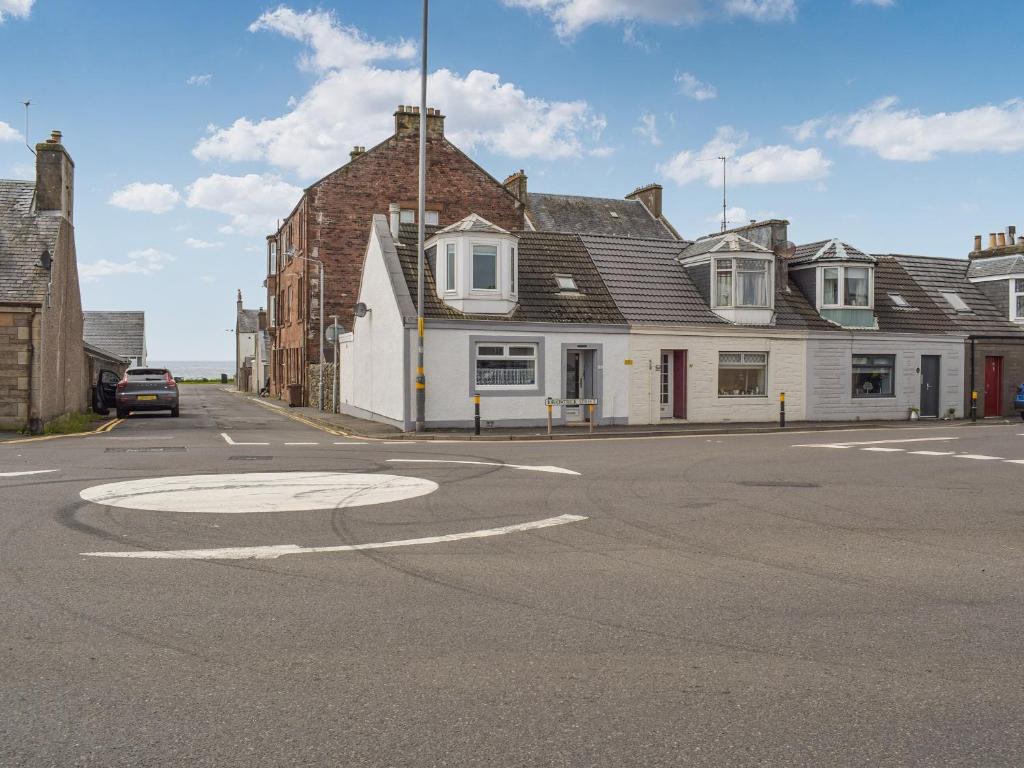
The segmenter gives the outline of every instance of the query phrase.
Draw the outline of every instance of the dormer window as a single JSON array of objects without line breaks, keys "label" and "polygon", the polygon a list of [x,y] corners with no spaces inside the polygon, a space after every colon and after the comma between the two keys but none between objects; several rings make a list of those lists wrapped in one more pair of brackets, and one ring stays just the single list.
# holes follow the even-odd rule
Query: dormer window
[{"label": "dormer window", "polygon": [[771,308],[771,299],[770,261],[766,259],[752,258],[719,258],[715,260],[715,308]]},{"label": "dormer window", "polygon": [[556,274],[555,277],[556,284],[559,290],[563,292],[578,292],[578,288],[574,278],[570,275],[560,274]]},{"label": "dormer window", "polygon": [[859,308],[871,307],[870,298],[871,294],[870,287],[871,270],[867,267],[842,266],[822,267],[822,297],[821,304],[822,308],[838,308],[842,307]]},{"label": "dormer window", "polygon": [[1011,300],[1010,304],[1012,315],[1012,320],[1019,322],[1024,322],[1024,279],[1017,279],[1011,280]]},{"label": "dormer window", "polygon": [[429,261],[434,274],[436,294],[445,304],[461,312],[472,314],[506,314],[514,311],[517,301],[517,237],[474,214],[461,221],[440,230],[427,239],[426,249],[437,256]]}]

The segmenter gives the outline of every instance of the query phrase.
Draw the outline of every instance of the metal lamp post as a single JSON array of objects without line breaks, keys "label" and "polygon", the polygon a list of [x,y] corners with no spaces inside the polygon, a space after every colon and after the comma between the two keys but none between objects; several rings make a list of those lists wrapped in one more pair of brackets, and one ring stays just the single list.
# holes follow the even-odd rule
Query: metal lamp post
[{"label": "metal lamp post", "polygon": [[426,181],[427,102],[428,21],[429,7],[429,0],[423,0],[421,56],[421,78],[419,138],[418,200],[417,213],[418,238],[417,265],[417,364],[415,384],[416,390],[416,403],[415,428],[418,433],[425,430],[424,313],[424,252],[425,230],[424,226]]}]

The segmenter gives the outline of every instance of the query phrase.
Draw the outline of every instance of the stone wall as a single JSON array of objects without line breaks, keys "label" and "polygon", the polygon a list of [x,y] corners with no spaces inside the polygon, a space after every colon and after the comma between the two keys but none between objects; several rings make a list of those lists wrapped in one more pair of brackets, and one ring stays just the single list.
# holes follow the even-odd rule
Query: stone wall
[{"label": "stone wall", "polygon": [[32,316],[29,309],[0,309],[0,429],[19,429],[27,423],[29,415],[29,351]]},{"label": "stone wall", "polygon": [[[307,369],[307,385],[305,389],[305,403],[310,407],[317,408],[319,404],[319,364],[310,364]],[[335,364],[327,362],[324,366],[324,410],[334,412],[334,398]]]}]

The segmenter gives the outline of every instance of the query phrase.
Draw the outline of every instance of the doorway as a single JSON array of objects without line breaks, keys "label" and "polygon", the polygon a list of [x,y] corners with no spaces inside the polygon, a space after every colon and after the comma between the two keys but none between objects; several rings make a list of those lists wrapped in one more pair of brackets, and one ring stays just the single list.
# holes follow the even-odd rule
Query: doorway
[{"label": "doorway", "polygon": [[[594,399],[594,350],[586,349],[568,349],[566,353],[565,384],[565,399]],[[590,410],[588,406],[563,406],[564,415],[566,423],[588,423],[590,418]]]},{"label": "doorway", "polygon": [[661,350],[660,364],[658,369],[659,375],[659,413],[661,419],[687,419],[687,350]]},{"label": "doorway", "polygon": [[985,361],[984,417],[996,417],[1002,415],[1003,368],[1003,358],[998,356],[986,356]]},{"label": "doorway", "polygon": [[920,417],[925,418],[935,418],[939,417],[940,399],[939,395],[940,389],[940,365],[941,357],[937,355],[921,355],[921,367]]},{"label": "doorway", "polygon": [[660,377],[659,401],[660,403],[660,418],[665,419],[673,417],[673,394],[674,352],[671,350],[662,350],[661,355],[661,362],[659,371]]}]

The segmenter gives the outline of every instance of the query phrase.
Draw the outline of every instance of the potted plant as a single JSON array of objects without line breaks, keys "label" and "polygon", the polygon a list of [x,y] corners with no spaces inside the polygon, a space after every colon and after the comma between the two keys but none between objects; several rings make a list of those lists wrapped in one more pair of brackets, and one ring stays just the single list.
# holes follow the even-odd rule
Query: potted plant
[{"label": "potted plant", "polygon": [[920,409],[917,407],[910,407],[909,412],[909,420],[914,421],[919,420],[920,416]]}]

